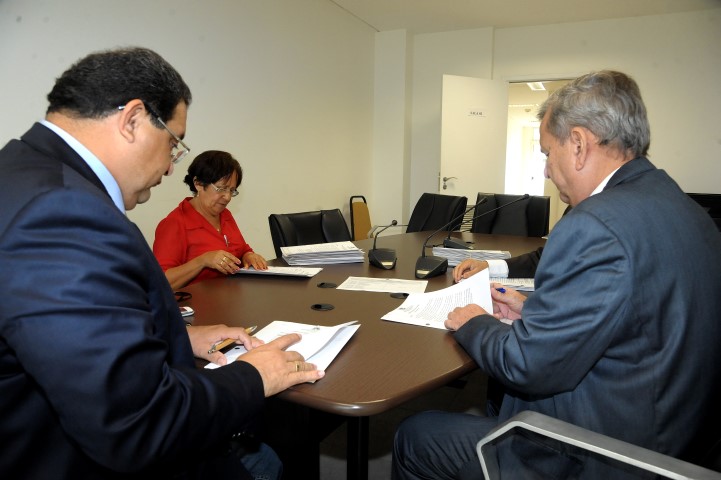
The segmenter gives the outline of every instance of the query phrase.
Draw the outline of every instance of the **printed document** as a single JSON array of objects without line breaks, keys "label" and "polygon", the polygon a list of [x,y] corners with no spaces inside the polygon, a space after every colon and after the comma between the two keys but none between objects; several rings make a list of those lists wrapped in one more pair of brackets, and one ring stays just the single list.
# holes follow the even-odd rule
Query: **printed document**
[{"label": "printed document", "polygon": [[399,293],[424,293],[428,282],[427,280],[412,280],[392,278],[382,278],[358,277],[350,276],[341,284],[336,288],[340,290],[369,291],[376,292]]},{"label": "printed document", "polygon": [[[301,335],[301,341],[291,346],[286,350],[299,352],[306,361],[315,364],[319,370],[325,370],[360,326],[356,320],[335,326],[328,327],[275,320],[254,335],[267,343],[283,335],[291,333],[297,333]],[[225,354],[228,364],[248,352],[243,345],[237,345]],[[210,363],[204,368],[219,368],[218,364]]]},{"label": "printed document", "polygon": [[446,329],[444,323],[450,311],[457,307],[461,307],[470,304],[477,304],[491,314],[493,311],[488,270],[484,269],[480,272],[461,282],[441,290],[425,293],[413,293],[398,307],[381,318],[385,320],[442,329]]},{"label": "printed document", "polygon": [[252,267],[245,269],[241,268],[233,274],[238,275],[246,274],[257,275],[271,275],[284,276],[307,277],[312,277],[323,270],[319,267],[294,267],[272,266],[268,266],[267,270],[257,270]]}]

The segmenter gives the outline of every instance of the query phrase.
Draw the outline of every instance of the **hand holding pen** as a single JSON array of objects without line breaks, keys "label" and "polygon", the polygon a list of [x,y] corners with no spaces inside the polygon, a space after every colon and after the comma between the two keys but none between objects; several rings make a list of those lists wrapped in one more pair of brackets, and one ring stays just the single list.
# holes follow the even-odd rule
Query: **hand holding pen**
[{"label": "hand holding pen", "polygon": [[494,316],[499,319],[515,320],[520,319],[524,301],[528,298],[512,288],[506,287],[499,283],[491,283],[491,297],[493,302]]},{"label": "hand holding pen", "polygon": [[229,327],[225,325],[212,325],[210,326],[192,326],[187,328],[193,351],[195,356],[212,362],[221,365],[225,365],[226,361],[225,355],[220,351],[223,347],[222,343],[227,342],[226,346],[234,343],[241,344],[249,351],[263,344],[263,341],[249,335],[254,331],[255,327]]}]

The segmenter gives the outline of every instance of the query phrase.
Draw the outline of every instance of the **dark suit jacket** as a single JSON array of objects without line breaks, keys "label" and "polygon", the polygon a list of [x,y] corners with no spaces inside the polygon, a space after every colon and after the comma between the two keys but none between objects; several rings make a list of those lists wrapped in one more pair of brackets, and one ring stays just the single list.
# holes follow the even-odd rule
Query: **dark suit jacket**
[{"label": "dark suit jacket", "polygon": [[604,191],[581,202],[555,226],[545,247],[535,276],[536,290],[523,305],[523,320],[507,326],[486,315],[473,318],[454,335],[481,367],[513,392],[504,398],[499,420],[504,420],[523,410],[537,411],[640,446],[693,461],[708,448],[707,439],[718,437],[721,386],[721,236],[708,215],[692,201],[664,171],[657,169],[645,158],[638,158],[625,164],[610,180]]},{"label": "dark suit jacket", "polygon": [[539,247],[538,249],[518,256],[509,258],[505,260],[508,267],[508,278],[533,278],[534,276],[543,251],[544,247]]},{"label": "dark suit jacket", "polygon": [[19,140],[10,141],[0,152],[0,196],[0,286],[4,304],[0,314],[0,439],[0,471],[5,478],[133,478],[156,471],[161,479],[213,456],[212,452],[225,452],[230,435],[250,429],[265,400],[260,375],[251,365],[240,361],[221,369],[201,371],[196,369],[186,329],[170,287],[140,231],[112,202],[100,182],[79,156],[53,132],[37,123]]}]

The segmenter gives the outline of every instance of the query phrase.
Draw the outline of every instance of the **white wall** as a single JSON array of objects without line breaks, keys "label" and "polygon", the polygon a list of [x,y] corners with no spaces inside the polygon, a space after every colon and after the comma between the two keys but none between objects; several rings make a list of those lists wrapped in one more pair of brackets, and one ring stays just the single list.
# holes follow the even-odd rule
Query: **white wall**
[{"label": "white wall", "polygon": [[492,64],[493,29],[486,29],[464,30],[442,33],[415,35],[413,45],[413,70],[412,125],[410,182],[410,205],[411,209],[424,192],[437,192],[439,188],[438,177],[440,169],[441,137],[441,102],[443,74],[487,78],[491,78]]},{"label": "white wall", "polygon": [[648,110],[651,132],[650,160],[658,167],[664,169],[687,191],[721,193],[721,109],[721,53],[721,8],[697,12],[524,28],[500,29],[495,32],[494,77],[509,79],[530,75],[538,78],[574,75],[607,68],[620,70],[633,76],[638,83]]},{"label": "white wall", "polygon": [[[721,82],[721,8],[696,12],[544,26],[490,30],[485,29],[418,35],[414,38],[413,114],[411,180],[411,206],[424,191],[436,191],[440,157],[440,84],[442,73],[508,80],[528,80],[570,78],[595,70],[610,68],[621,70],[633,76],[639,84],[648,109],[651,131],[650,159],[659,167],[667,170],[686,191],[721,193],[721,100],[719,89]],[[497,186],[497,191],[504,191],[502,183]]]},{"label": "white wall", "polygon": [[[91,51],[122,45],[143,45],[157,50],[180,70],[195,95],[189,114],[187,141],[195,154],[210,148],[232,151],[244,167],[246,178],[230,208],[249,242],[263,255],[274,256],[266,219],[269,213],[341,207],[346,215],[349,195],[362,194],[369,197],[373,222],[404,221],[422,192],[437,190],[440,155],[441,84],[443,74],[514,80],[575,75],[602,68],[619,68],[637,78],[649,110],[652,132],[651,160],[666,170],[688,191],[721,193],[721,97],[718,86],[721,82],[721,8],[699,12],[524,28],[464,30],[411,36],[401,32],[376,32],[327,0],[170,0],[113,2],[108,0],[0,0],[0,99],[4,110],[0,118],[0,144],[20,135],[45,112],[47,94],[55,78],[75,60]],[[151,242],[156,223],[188,193],[181,177],[187,164],[154,190],[152,200],[129,214]]]},{"label": "white wall", "polygon": [[[102,0],[47,0],[43,1],[1,0],[0,5],[0,100],[4,114],[0,116],[0,145],[22,134],[33,122],[43,117],[47,103],[45,98],[55,80],[72,62],[92,51],[123,45],[142,45],[158,51],[179,70],[192,90],[194,101],[190,108],[186,139],[193,155],[208,149],[228,150],[239,160],[245,172],[240,194],[229,206],[250,245],[268,258],[274,257],[267,220],[268,214],[340,207],[347,216],[349,195],[371,191],[371,179],[368,165],[372,148],[374,31],[327,0],[125,0],[121,2]],[[185,160],[171,177],[153,190],[152,200],[129,213],[151,243],[157,223],[190,192],[182,182],[189,160]]]}]

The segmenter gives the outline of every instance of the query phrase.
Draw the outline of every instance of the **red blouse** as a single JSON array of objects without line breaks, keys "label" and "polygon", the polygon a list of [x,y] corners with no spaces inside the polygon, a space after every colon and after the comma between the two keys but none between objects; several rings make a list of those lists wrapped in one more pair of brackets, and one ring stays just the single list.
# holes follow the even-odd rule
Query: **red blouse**
[{"label": "red blouse", "polygon": [[[220,223],[221,227],[219,233],[190,203],[191,196],[184,200],[159,223],[156,229],[153,251],[163,271],[179,266],[200,255],[209,251],[220,250],[228,251],[240,259],[247,253],[253,251],[244,239],[231,213],[226,209],[220,213]],[[206,279],[225,276],[216,270],[208,268],[204,268],[189,284],[195,283]]]}]

